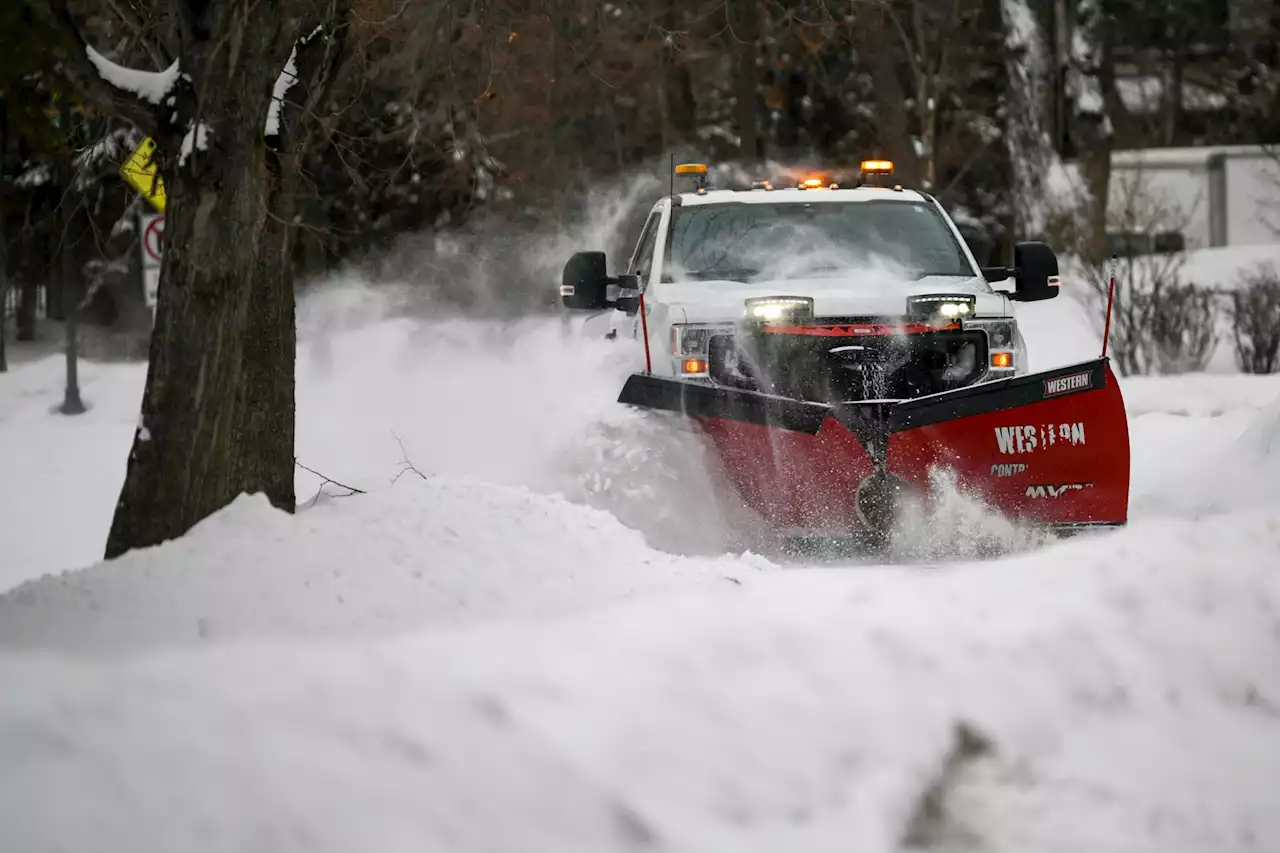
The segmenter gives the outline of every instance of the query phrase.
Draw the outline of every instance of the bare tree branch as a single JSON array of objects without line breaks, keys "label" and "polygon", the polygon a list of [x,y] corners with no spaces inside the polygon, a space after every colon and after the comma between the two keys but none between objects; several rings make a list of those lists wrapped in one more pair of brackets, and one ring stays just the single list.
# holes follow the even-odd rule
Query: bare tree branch
[{"label": "bare tree branch", "polygon": [[103,110],[124,119],[149,135],[157,135],[163,125],[159,105],[144,100],[138,93],[126,90],[105,79],[91,57],[91,52],[96,53],[86,41],[65,0],[50,0],[50,7],[61,30],[73,48],[62,64],[62,73]]},{"label": "bare tree branch", "polygon": [[[349,486],[333,479],[299,462],[295,459],[295,465],[300,468],[318,477],[322,480],[316,494],[308,504],[308,506],[314,506],[322,494],[331,497],[346,497],[358,494],[367,494],[364,490]],[[324,486],[331,484],[348,491],[346,495],[335,495],[324,492]]]},{"label": "bare tree branch", "polygon": [[161,43],[151,38],[147,33],[151,28],[137,12],[123,0],[104,0],[107,6],[134,36],[146,52],[148,56],[157,67],[166,67],[171,64],[175,57],[171,56]]},{"label": "bare tree branch", "polygon": [[429,480],[430,478],[418,469],[409,458],[403,442],[400,437],[393,432],[393,436],[396,440],[402,452],[401,469],[391,481],[392,485],[407,473],[411,473],[423,480]]}]

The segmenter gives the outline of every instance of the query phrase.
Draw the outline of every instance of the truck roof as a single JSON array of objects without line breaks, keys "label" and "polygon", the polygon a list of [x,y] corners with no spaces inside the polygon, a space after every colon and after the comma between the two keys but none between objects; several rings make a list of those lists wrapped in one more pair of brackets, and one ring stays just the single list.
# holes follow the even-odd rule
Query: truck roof
[{"label": "truck roof", "polygon": [[927,200],[920,192],[909,189],[893,189],[885,187],[865,187],[842,189],[803,189],[788,187],[769,190],[757,189],[746,190],[710,189],[703,193],[689,192],[677,194],[681,206],[697,206],[730,203],[762,204],[777,203],[815,203],[881,201],[923,202]]}]

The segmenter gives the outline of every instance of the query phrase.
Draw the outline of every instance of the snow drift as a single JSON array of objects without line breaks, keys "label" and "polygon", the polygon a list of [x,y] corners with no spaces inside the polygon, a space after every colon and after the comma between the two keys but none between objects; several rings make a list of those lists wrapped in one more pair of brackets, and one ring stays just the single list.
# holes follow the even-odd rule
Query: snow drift
[{"label": "snow drift", "polygon": [[[1280,591],[1280,513],[1273,509],[1202,522],[1162,521],[1014,559],[937,571],[781,572],[659,559],[598,512],[491,488],[489,508],[529,506],[493,527],[490,547],[464,524],[465,547],[429,543],[445,531],[437,527],[395,567],[382,528],[349,554],[317,524],[313,553],[272,541],[268,511],[250,502],[231,508],[191,538],[59,581],[42,581],[5,596],[0,681],[19,688],[0,693],[0,819],[12,849],[215,850],[899,850],[911,845],[934,849],[1143,851],[1266,849],[1280,841],[1273,794],[1280,781]],[[484,493],[418,481],[397,498],[437,514]],[[124,640],[141,654],[105,661],[36,652],[33,646],[109,647]],[[416,632],[380,637],[386,607],[423,614]],[[322,506],[353,523],[367,512],[355,499]],[[341,558],[352,580],[320,581]],[[187,617],[215,613],[203,639]],[[360,587],[383,589],[385,599],[360,598]],[[222,558],[206,556],[216,538]]]},{"label": "snow drift", "polygon": [[439,628],[478,618],[546,617],[658,591],[727,585],[726,578],[771,565],[760,559],[683,560],[646,548],[642,537],[605,512],[515,488],[444,477],[424,480],[412,472],[389,490],[346,500],[327,498],[291,517],[272,510],[263,496],[244,496],[175,542],[133,552],[90,569],[29,582],[0,597],[0,645],[97,652],[151,649],[227,638],[294,639],[398,634],[425,626]]},{"label": "snow drift", "polygon": [[[554,320],[408,320],[374,288],[338,287],[304,300],[300,317],[298,457],[361,495],[299,471],[300,512],[289,518],[246,496],[178,540],[74,572],[28,578],[97,561],[135,423],[143,368],[85,365],[82,376],[92,411],[77,421],[49,417],[60,389],[57,359],[16,370],[0,389],[0,443],[25,451],[0,457],[0,589],[27,579],[0,597],[0,822],[6,851],[89,849],[145,851],[576,851],[649,850],[1240,851],[1280,847],[1280,577],[1276,379],[1183,377],[1124,380],[1134,451],[1132,526],[987,563],[955,561],[975,539],[1008,532],[961,501],[947,506],[919,565],[804,568],[743,552],[733,537],[745,521],[720,502],[700,437],[680,421],[635,413],[614,403],[622,378],[638,361],[628,345],[578,340]],[[1024,315],[1036,370],[1091,356],[1095,347],[1068,301]]]}]

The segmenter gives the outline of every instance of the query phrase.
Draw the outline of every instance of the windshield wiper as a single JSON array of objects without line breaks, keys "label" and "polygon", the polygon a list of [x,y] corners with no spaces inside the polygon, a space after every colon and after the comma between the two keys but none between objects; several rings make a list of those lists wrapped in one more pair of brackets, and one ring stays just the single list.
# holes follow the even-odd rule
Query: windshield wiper
[{"label": "windshield wiper", "polygon": [[700,279],[718,279],[733,280],[745,282],[750,278],[760,273],[757,269],[722,267],[682,272],[682,277]]},{"label": "windshield wiper", "polygon": [[966,273],[955,272],[949,271],[917,271],[913,273],[913,279],[918,280],[928,277],[958,277],[969,278],[973,275]]}]

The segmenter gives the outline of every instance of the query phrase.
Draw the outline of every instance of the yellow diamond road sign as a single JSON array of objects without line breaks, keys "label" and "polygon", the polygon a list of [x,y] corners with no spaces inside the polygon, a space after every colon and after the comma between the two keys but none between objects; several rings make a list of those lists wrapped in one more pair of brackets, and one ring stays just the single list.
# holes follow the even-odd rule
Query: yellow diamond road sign
[{"label": "yellow diamond road sign", "polygon": [[155,141],[148,136],[139,145],[121,167],[120,172],[123,179],[138,191],[161,213],[165,212],[166,198],[163,184],[154,161]]}]

